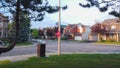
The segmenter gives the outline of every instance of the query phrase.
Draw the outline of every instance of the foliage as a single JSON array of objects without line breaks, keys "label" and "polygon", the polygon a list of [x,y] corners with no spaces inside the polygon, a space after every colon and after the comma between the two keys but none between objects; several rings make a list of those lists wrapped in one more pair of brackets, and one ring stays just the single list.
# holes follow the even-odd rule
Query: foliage
[{"label": "foliage", "polygon": [[23,42],[25,43],[19,43],[15,45],[17,46],[27,46],[32,45],[32,42]]},{"label": "foliage", "polygon": [[92,32],[97,33],[102,33],[106,32],[105,26],[99,23],[97,23],[91,27]]},{"label": "foliage", "polygon": [[[49,13],[53,13],[59,11],[59,7],[60,8],[62,7],[55,6],[51,6],[49,5],[47,0],[0,0],[0,10],[2,11],[0,11],[2,14],[7,13],[11,13],[11,15],[14,15],[15,13],[15,22],[14,26],[15,24],[14,30],[11,30],[12,33],[13,31],[11,39],[12,44],[9,46],[5,48],[0,48],[0,54],[4,52],[7,52],[14,48],[16,41],[18,41],[17,39],[21,36],[17,36],[19,35],[19,25],[22,24],[18,22],[20,22],[20,11],[24,11],[25,14],[28,14],[28,17],[31,18],[32,18],[32,20],[42,21],[44,18],[45,12]],[[63,7],[61,8],[63,9],[67,9],[67,6]],[[22,42],[24,42],[23,40]]]},{"label": "foliage", "polygon": [[[53,6],[49,5],[49,1],[47,0],[11,0],[13,1],[9,0],[0,0],[0,7],[3,7],[1,8],[0,9],[3,14],[4,13],[9,13],[14,14],[16,12],[20,12],[18,11],[17,10],[18,3],[20,6],[18,9],[27,12],[25,13],[29,13],[29,17],[35,19],[33,20],[37,21],[35,20],[40,21],[44,19],[45,12],[49,13],[53,13],[59,11],[59,6]],[[67,6],[64,6],[60,8],[64,9],[63,10],[67,9]],[[3,11],[1,9],[5,9]]]},{"label": "foliage", "polygon": [[[25,12],[20,12],[19,26],[19,28],[17,29],[19,29],[18,33],[19,33],[17,37],[17,43],[27,42],[29,38],[30,28],[30,17],[29,19],[28,14],[23,13]],[[8,36],[10,37],[8,38],[12,38],[10,40],[14,38],[14,36],[15,32],[12,31],[15,31],[15,24],[14,26],[15,22],[11,23],[13,24],[13,27],[11,28]]]},{"label": "foliage", "polygon": [[19,32],[18,39],[17,37],[18,42],[27,42],[29,38],[30,30],[30,17],[29,19],[28,14],[26,14],[23,12],[21,12],[20,15],[20,19],[19,24],[20,22],[19,26],[19,30],[18,34]]},{"label": "foliage", "polygon": [[117,42],[113,40],[109,40],[109,41],[104,40],[104,41],[95,42],[96,44],[100,44],[113,45],[118,45],[119,47],[120,43],[120,42]]},{"label": "foliage", "polygon": [[39,29],[38,32],[41,40],[44,36],[44,40],[45,38],[45,29]]},{"label": "foliage", "polygon": [[120,1],[118,0],[85,0],[86,4],[80,3],[78,4],[81,6],[87,8],[85,7],[91,8],[89,7],[95,6],[102,12],[104,12],[110,9],[112,10],[108,13],[110,14],[116,16],[114,17],[119,17],[120,19]]},{"label": "foliage", "polygon": [[39,38],[39,34],[38,29],[31,29],[32,36],[34,39],[38,39]]},{"label": "foliage", "polygon": [[50,39],[55,36],[55,32],[54,32],[53,28],[46,28],[46,34],[48,38],[49,39]]},{"label": "foliage", "polygon": [[8,60],[3,60],[5,61],[0,61],[0,64],[6,64],[11,62]]},{"label": "foliage", "polygon": [[25,61],[13,62],[6,64],[8,63],[0,65],[0,68],[116,68],[120,67],[120,55],[118,54],[64,54],[66,55],[62,55],[58,56],[56,55],[45,58],[39,58],[33,57],[28,60]]}]

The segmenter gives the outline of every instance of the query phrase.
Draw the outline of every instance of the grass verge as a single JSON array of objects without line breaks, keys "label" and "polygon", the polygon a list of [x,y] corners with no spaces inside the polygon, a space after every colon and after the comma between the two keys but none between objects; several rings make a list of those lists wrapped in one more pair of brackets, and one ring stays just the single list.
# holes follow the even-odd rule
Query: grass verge
[{"label": "grass verge", "polygon": [[100,41],[98,42],[94,42],[97,44],[113,44],[120,45],[120,42],[110,42],[108,41],[104,42]]},{"label": "grass verge", "polygon": [[4,64],[0,64],[0,68],[119,68],[120,66],[120,54],[64,54],[66,55],[62,55],[58,56],[56,55],[44,58],[39,58],[33,57],[26,61],[13,62]]},{"label": "grass verge", "polygon": [[2,64],[6,64],[11,62],[8,60],[3,60],[5,61],[0,61],[0,65]]},{"label": "grass verge", "polygon": [[17,43],[16,46],[26,46],[33,45],[33,44],[29,42],[24,42],[26,43]]}]

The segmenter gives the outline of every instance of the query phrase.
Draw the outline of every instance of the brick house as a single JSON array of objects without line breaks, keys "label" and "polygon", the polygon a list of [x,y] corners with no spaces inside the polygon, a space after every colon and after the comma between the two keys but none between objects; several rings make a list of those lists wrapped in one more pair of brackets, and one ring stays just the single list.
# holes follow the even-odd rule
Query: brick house
[{"label": "brick house", "polygon": [[0,13],[0,37],[6,37],[7,35],[8,26],[7,28],[8,25],[8,21],[9,23],[8,17],[4,16]]},{"label": "brick house", "polygon": [[65,36],[69,39],[80,40],[82,40],[82,36],[85,32],[86,30],[86,26],[80,23],[76,24],[67,24],[69,25],[65,27],[63,32],[64,36]]},{"label": "brick house", "polygon": [[67,37],[69,39],[74,39],[74,38],[73,34],[74,36],[75,32],[77,32],[77,29],[76,24],[68,24],[64,29],[63,33],[65,37]]},{"label": "brick house", "polygon": [[119,18],[113,18],[115,19],[110,19],[104,20],[101,24],[101,28],[100,26],[101,30],[103,27],[105,31],[106,32],[98,33],[91,32],[89,36],[90,40],[94,40],[98,41],[102,40],[113,41],[118,41],[116,42],[120,41],[120,23]]}]

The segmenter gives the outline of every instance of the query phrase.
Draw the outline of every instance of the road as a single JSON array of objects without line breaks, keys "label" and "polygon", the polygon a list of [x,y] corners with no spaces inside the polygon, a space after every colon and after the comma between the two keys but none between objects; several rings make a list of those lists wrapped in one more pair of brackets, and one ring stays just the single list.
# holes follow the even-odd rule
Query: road
[{"label": "road", "polygon": [[[78,42],[80,43],[76,42],[66,41],[62,41],[61,44],[61,52],[64,53],[120,53],[120,45],[104,45],[102,44],[103,45],[90,43],[80,42],[82,43]],[[32,54],[36,54],[36,50],[37,48],[35,44],[31,46],[17,46],[12,50],[6,53],[4,53],[0,55],[1,57],[6,56],[22,55]],[[53,40],[46,40],[46,53],[57,53],[57,41]]]}]

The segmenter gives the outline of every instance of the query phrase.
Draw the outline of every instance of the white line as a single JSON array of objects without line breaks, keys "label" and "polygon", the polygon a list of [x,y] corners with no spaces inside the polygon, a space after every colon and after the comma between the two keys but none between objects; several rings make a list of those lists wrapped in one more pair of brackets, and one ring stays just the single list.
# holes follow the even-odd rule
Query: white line
[{"label": "white line", "polygon": [[57,50],[46,49],[46,50],[54,52],[57,52]]}]

